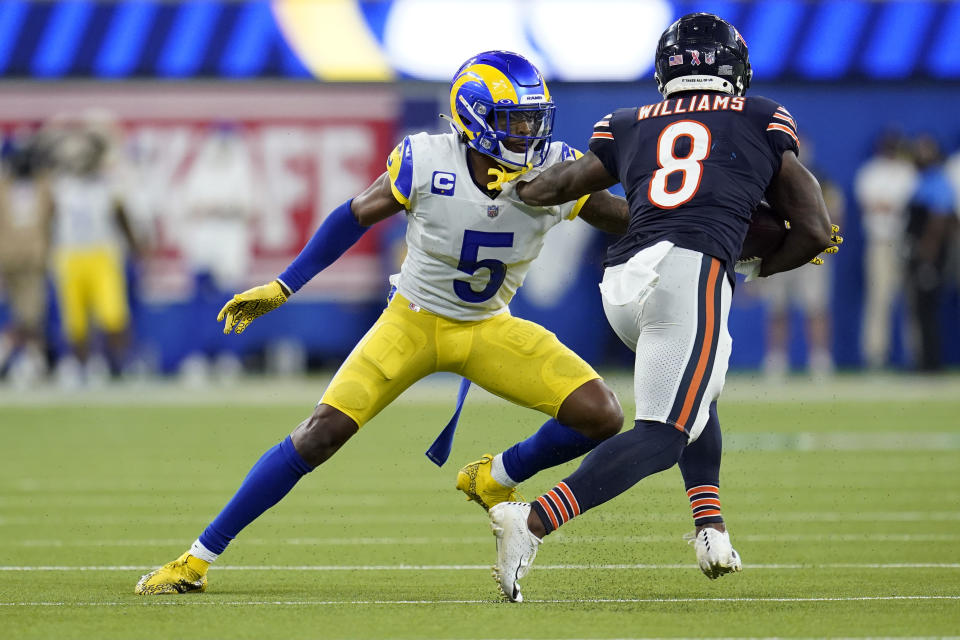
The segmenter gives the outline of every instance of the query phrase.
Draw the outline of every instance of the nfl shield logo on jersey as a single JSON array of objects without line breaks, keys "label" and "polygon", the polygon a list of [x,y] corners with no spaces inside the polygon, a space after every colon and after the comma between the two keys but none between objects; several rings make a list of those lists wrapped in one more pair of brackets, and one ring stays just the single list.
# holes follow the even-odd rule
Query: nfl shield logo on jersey
[{"label": "nfl shield logo on jersey", "polygon": [[487,205],[487,216],[490,218],[494,218],[498,216],[501,208],[497,205]]}]

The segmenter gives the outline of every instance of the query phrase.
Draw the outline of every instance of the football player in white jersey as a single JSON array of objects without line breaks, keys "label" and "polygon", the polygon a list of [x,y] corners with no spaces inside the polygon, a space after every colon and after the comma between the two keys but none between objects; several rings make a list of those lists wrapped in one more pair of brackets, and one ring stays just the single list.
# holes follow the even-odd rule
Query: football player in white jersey
[{"label": "football player in white jersey", "polygon": [[142,577],[134,591],[139,594],[180,593],[205,590],[207,568],[243,528],[287,494],[301,477],[328,459],[367,422],[417,380],[437,371],[451,371],[514,403],[544,412],[550,418],[534,435],[495,457],[488,455],[460,470],[457,487],[485,508],[515,498],[514,486],[538,471],[578,457],[621,430],[623,414],[617,399],[591,366],[540,325],[511,316],[508,306],[551,226],[578,216],[604,231],[624,233],[627,221],[627,203],[603,190],[562,206],[528,206],[502,186],[521,172],[535,172],[582,154],[559,142],[551,143],[554,105],[540,72],[521,55],[495,50],[471,58],[456,72],[450,89],[452,133],[443,135],[418,134],[406,137],[389,156],[386,172],[364,191],[332,212],[291,265],[274,281],[234,296],[219,313],[226,333],[242,333],[255,318],[281,305],[312,277],[343,254],[373,224],[403,211],[407,218],[407,253],[387,308],[340,367],[311,416],[258,460],[232,499],[183,556]]}]

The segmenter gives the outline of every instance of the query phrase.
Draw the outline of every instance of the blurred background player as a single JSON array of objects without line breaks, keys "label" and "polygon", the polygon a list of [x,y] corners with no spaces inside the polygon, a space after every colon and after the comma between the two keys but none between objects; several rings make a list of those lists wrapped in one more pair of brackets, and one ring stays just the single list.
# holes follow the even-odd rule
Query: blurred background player
[{"label": "blurred background player", "polygon": [[656,83],[665,100],[655,105],[617,110],[596,122],[588,153],[576,161],[551,167],[529,182],[517,183],[516,190],[523,202],[540,205],[558,204],[621,182],[627,194],[631,217],[628,232],[609,247],[601,290],[605,313],[616,334],[636,353],[634,379],[636,426],[597,445],[573,474],[530,504],[504,501],[489,511],[498,551],[494,575],[506,599],[522,601],[518,580],[528,572],[542,538],[574,517],[626,491],[642,479],[679,463],[696,526],[693,542],[700,567],[709,578],[741,570],[741,560],[731,544],[721,513],[719,495],[721,436],[716,403],[724,383],[732,342],[727,327],[735,268],[753,211],[765,196],[775,210],[791,222],[791,230],[780,249],[750,268],[761,277],[803,266],[831,244],[831,225],[818,182],[798,159],[796,124],[786,108],[763,97],[744,98],[752,73],[746,44],[734,26],[710,13],[686,14],[663,32],[655,54]]},{"label": "blurred background player", "polygon": [[250,270],[257,179],[241,129],[233,123],[220,123],[214,127],[200,148],[183,185],[183,214],[179,222],[180,248],[193,279],[192,317],[197,318],[198,350],[188,355],[179,369],[185,381],[193,383],[206,381],[212,365],[218,377],[228,379],[235,377],[242,369],[236,342],[227,340],[214,324],[199,319],[214,317],[224,298],[244,286]]},{"label": "blurred background player", "polygon": [[948,178],[939,144],[932,136],[923,135],[914,140],[913,151],[918,174],[917,184],[908,204],[908,220],[906,230],[908,255],[906,284],[911,321],[910,341],[914,366],[922,372],[934,372],[942,369],[941,306],[947,274],[947,261],[957,223],[955,208],[955,194]]},{"label": "blurred background player", "polygon": [[[68,353],[62,356],[57,366],[58,382],[69,387],[85,381],[97,382],[122,372],[130,346],[130,314],[125,267],[127,252],[134,256],[139,255],[139,248],[125,211],[119,186],[113,182],[107,163],[109,141],[101,131],[83,124],[71,124],[52,134],[52,153],[55,167],[51,182],[54,209],[52,267],[62,330],[67,343]],[[106,354],[92,351],[91,319],[102,334]]]},{"label": "blurred background player", "polygon": [[[207,569],[241,530],[286,495],[301,478],[335,454],[356,432],[416,381],[436,371],[451,371],[518,405],[538,410],[551,416],[532,437],[511,448],[508,462],[513,483],[542,469],[576,458],[621,429],[623,416],[618,400],[590,366],[542,326],[511,316],[508,305],[552,226],[578,216],[602,229],[624,232],[627,218],[626,202],[603,191],[558,206],[530,207],[500,190],[503,182],[529,169],[535,172],[580,154],[561,142],[551,144],[554,106],[540,72],[521,55],[493,50],[470,58],[455,74],[449,93],[454,132],[437,136],[423,133],[405,137],[388,158],[387,169],[367,189],[331,212],[293,263],[275,281],[234,296],[220,311],[225,333],[242,333],[255,318],[276,308],[353,245],[371,225],[405,211],[407,215],[407,252],[386,309],[336,373],[312,415],[256,463],[235,495],[183,556],[142,577],[134,592],[147,595],[205,590]],[[513,486],[496,481],[493,457],[474,462],[472,480],[460,489],[484,507],[514,497]]]},{"label": "blurred background player", "polygon": [[904,263],[904,232],[907,216],[906,206],[915,188],[917,173],[905,138],[896,131],[886,131],[878,139],[875,152],[857,171],[854,181],[854,193],[861,212],[861,221],[864,232],[864,302],[861,340],[863,356],[867,366],[875,370],[886,366],[890,357],[890,350],[893,307],[902,290]]},{"label": "blurred background player", "polygon": [[16,387],[26,388],[43,378],[47,369],[47,359],[45,335],[48,309],[46,273],[49,250],[52,203],[48,180],[43,171],[41,154],[31,135],[16,135],[7,140],[0,161],[0,280],[11,310],[11,320],[0,335],[0,374],[5,373]]},{"label": "blurred background player", "polygon": [[[790,369],[789,347],[791,335],[791,315],[795,311],[800,314],[807,349],[806,366],[809,373],[818,380],[829,377],[835,369],[832,351],[831,285],[833,277],[832,262],[821,265],[809,264],[757,281],[767,305],[767,340],[763,368],[764,374],[771,380],[783,379]],[[838,224],[843,222],[845,211],[844,197],[840,188],[815,167],[815,156],[811,141],[801,137],[799,158],[818,180],[832,222]]]}]

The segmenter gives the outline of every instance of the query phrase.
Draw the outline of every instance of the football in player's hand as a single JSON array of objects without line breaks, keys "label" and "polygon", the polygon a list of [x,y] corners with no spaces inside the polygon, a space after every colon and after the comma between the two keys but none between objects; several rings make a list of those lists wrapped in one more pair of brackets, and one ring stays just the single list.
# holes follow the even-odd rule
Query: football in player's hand
[{"label": "football in player's hand", "polygon": [[789,230],[784,219],[775,212],[766,202],[762,201],[754,211],[749,228],[743,243],[739,260],[745,260],[755,258],[765,258],[773,254],[783,243]]}]

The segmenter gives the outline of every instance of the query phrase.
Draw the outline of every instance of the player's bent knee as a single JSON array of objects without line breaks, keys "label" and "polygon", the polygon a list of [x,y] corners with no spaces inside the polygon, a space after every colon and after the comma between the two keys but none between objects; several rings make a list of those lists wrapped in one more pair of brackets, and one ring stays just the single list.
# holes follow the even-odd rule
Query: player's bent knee
[{"label": "player's bent knee", "polygon": [[344,413],[328,405],[320,404],[309,418],[301,423],[291,434],[292,441],[297,452],[307,463],[315,467],[329,459],[358,429],[356,422]]},{"label": "player's bent knee", "polygon": [[608,388],[604,385],[604,393],[606,400],[598,414],[597,434],[593,437],[598,440],[610,438],[620,432],[622,428],[624,420],[624,416],[622,408],[616,395]]},{"label": "player's bent knee", "polygon": [[594,440],[604,440],[618,434],[623,425],[624,415],[616,395],[601,380],[597,379],[586,383],[579,388],[565,400],[558,414],[558,420],[563,424]]}]

